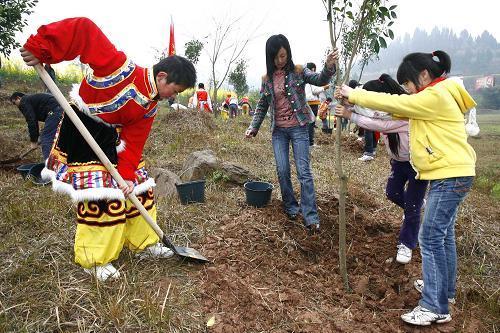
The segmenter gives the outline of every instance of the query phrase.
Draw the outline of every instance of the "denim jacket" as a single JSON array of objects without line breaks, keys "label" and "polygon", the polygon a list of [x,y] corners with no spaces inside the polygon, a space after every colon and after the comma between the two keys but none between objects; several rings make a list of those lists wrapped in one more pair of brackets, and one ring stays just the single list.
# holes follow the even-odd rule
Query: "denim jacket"
[{"label": "denim jacket", "polygon": [[[328,84],[331,78],[335,73],[335,68],[332,70],[327,69],[326,65],[321,72],[317,73],[301,66],[296,66],[295,71],[287,73],[285,77],[285,90],[287,98],[298,121],[301,126],[315,121],[313,112],[306,101],[305,92],[305,85],[308,83],[313,85],[320,86]],[[272,78],[265,76],[261,85],[260,98],[257,104],[253,118],[249,128],[253,133],[257,133],[269,109],[271,121],[271,133],[275,127],[275,96]]]}]

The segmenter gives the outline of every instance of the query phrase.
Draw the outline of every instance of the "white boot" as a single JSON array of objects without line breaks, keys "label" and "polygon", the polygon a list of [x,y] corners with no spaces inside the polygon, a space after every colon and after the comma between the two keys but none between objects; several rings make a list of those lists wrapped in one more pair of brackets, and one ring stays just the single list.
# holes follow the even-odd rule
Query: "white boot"
[{"label": "white boot", "polygon": [[161,243],[156,243],[146,248],[141,252],[137,254],[138,257],[143,258],[153,258],[157,259],[164,258],[169,258],[173,256],[173,251]]},{"label": "white boot", "polygon": [[120,277],[120,275],[119,271],[115,269],[113,265],[110,263],[107,264],[99,266],[95,266],[91,268],[84,268],[84,271],[89,274],[95,276],[97,280],[101,282],[105,282],[109,279],[116,279]]}]

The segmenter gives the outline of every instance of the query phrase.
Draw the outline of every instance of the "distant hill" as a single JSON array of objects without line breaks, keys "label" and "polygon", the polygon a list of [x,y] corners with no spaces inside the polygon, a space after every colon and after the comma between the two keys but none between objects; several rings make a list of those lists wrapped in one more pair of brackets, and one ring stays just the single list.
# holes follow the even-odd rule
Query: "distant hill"
[{"label": "distant hill", "polygon": [[372,62],[367,65],[363,72],[362,82],[375,78],[382,73],[387,73],[395,76],[398,67],[402,59],[406,54],[414,52],[431,52],[437,50],[442,50],[446,52],[451,56],[452,62],[452,74],[473,78],[474,77],[493,74],[498,74],[497,81],[500,79],[500,45],[497,41],[488,31],[484,31],[480,36],[473,37],[466,29],[457,34],[452,30],[447,28],[440,29],[436,27],[429,34],[423,30],[418,28],[414,31],[413,36],[407,34],[394,40],[387,49],[382,49],[379,55],[379,59]]}]

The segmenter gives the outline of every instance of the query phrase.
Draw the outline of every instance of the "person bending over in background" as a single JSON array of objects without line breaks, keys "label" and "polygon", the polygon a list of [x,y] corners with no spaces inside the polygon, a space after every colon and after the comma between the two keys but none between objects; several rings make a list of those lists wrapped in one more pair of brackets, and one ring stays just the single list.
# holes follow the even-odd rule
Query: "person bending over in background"
[{"label": "person bending over in background", "polygon": [[[42,150],[43,159],[46,160],[49,156],[57,129],[59,123],[62,118],[63,110],[55,98],[51,94],[39,93],[29,95],[18,92],[14,92],[10,98],[11,103],[17,106],[25,118],[28,126],[29,135],[32,148],[35,148],[40,143]],[[44,122],[45,123],[41,133],[39,129],[39,121]]]}]

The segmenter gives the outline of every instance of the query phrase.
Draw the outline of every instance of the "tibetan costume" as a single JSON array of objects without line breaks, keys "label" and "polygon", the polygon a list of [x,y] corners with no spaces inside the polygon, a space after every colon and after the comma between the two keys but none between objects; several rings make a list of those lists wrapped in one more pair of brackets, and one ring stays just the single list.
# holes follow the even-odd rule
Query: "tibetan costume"
[{"label": "tibetan costume", "polygon": [[[30,37],[24,46],[42,62],[51,64],[74,59],[80,56],[80,61],[89,65],[92,70],[70,94],[77,114],[124,179],[135,182],[134,192],[155,221],[156,209],[152,188],[155,184],[153,179],[148,177],[142,157],[142,152],[158,108],[158,93],[152,68],[143,68],[135,64],[116,48],[93,22],[86,18],[72,18],[42,26],[38,29],[37,34]],[[108,263],[116,259],[125,244],[134,251],[140,251],[160,240],[130,201],[126,199],[115,181],[84,140],[70,120],[66,115],[61,122],[43,174],[52,178],[53,190],[69,194],[77,204],[77,226],[74,246],[76,263],[85,268]]]}]

